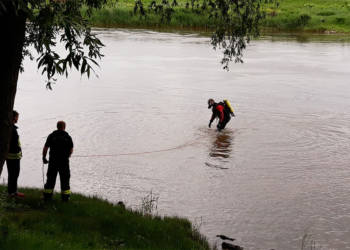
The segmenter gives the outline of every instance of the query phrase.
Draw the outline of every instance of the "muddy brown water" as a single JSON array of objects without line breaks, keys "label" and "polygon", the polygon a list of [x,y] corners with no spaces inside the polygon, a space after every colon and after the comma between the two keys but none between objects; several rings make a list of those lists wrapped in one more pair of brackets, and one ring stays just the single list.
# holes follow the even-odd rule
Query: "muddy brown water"
[{"label": "muddy brown water", "polygon": [[[223,71],[219,63],[220,54],[210,49],[208,38],[193,34],[160,33],[140,30],[96,30],[107,47],[103,49],[105,56],[98,71],[99,77],[88,80],[75,73],[68,79],[60,78],[53,91],[47,91],[34,63],[25,61],[25,73],[21,75],[15,107],[20,113],[19,129],[24,153],[19,185],[42,187],[41,151],[47,135],[54,130],[56,121],[61,119],[67,121],[67,130],[73,137],[75,144],[74,156],[71,160],[71,191],[100,196],[113,202],[122,201],[132,208],[140,207],[142,199],[151,192],[159,198],[157,213],[187,217],[207,236],[212,244],[220,243],[214,236],[221,233],[232,237],[246,249],[300,249],[302,236],[307,233],[323,249],[350,249],[350,84],[350,46],[347,42],[298,40],[292,37],[266,37],[251,44],[245,55],[245,64],[232,65],[229,72]],[[207,127],[210,116],[206,103],[208,98],[229,99],[236,110],[236,116],[221,133]],[[8,174],[5,170],[1,180]]]}]

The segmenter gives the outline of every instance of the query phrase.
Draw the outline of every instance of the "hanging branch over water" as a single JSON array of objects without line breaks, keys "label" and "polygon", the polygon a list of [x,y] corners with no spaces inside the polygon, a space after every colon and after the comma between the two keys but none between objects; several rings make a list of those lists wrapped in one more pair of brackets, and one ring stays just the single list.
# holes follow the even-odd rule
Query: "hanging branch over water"
[{"label": "hanging branch over water", "polygon": [[[215,50],[221,50],[223,54],[222,62],[224,69],[229,70],[229,62],[242,63],[243,53],[251,39],[260,36],[259,28],[261,21],[266,17],[263,4],[270,4],[277,0],[191,0],[189,4],[188,0],[185,7],[197,15],[207,15],[211,21],[211,23],[208,28],[213,31],[211,38],[211,44]],[[158,2],[154,0],[149,4],[148,8],[145,8],[142,0],[135,1],[134,13],[146,18],[149,13],[155,13],[161,16],[161,22],[170,22],[177,6],[179,5],[177,1],[173,0],[172,3],[167,0],[162,0]]]},{"label": "hanging branch over water", "polygon": [[[33,60],[34,58],[28,48],[31,46],[35,49],[39,56],[37,60],[38,67],[47,78],[47,87],[51,89],[51,84],[55,82],[54,76],[58,74],[68,76],[68,69],[73,67],[82,74],[87,74],[88,78],[93,70],[93,66],[98,66],[97,59],[101,59],[102,55],[100,51],[103,45],[101,41],[92,33],[87,19],[94,9],[99,8],[106,4],[107,0],[86,0],[82,1],[72,0],[2,0],[0,3],[0,16],[6,18],[6,15],[21,16],[26,23],[25,27],[26,31],[23,46],[17,48],[22,54],[21,63],[26,56]],[[57,37],[64,46],[68,53],[64,58],[55,52],[57,41]],[[81,10],[83,7],[87,8],[87,16],[83,16]],[[19,69],[23,71],[22,64]]]},{"label": "hanging branch over water", "polygon": [[247,43],[249,43],[251,39],[260,35],[259,28],[260,23],[265,16],[261,6],[261,0],[217,0],[212,4],[211,13],[215,27],[215,31],[210,39],[214,49],[222,49],[223,53],[223,58],[220,62],[224,65],[224,69],[228,69],[229,62],[233,60],[237,63],[242,63],[243,52],[246,47]]}]

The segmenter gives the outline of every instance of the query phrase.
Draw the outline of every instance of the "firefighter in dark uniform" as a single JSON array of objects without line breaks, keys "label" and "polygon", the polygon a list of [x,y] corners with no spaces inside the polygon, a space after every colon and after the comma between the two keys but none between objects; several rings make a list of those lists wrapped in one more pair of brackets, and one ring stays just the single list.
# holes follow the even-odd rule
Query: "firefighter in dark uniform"
[{"label": "firefighter in dark uniform", "polygon": [[13,111],[13,119],[12,130],[10,140],[9,150],[6,157],[6,161],[8,173],[8,192],[9,196],[14,197],[23,197],[24,195],[23,193],[17,192],[17,183],[20,171],[20,161],[22,157],[22,153],[21,146],[18,133],[17,131],[18,127],[15,124],[18,122],[19,114],[17,111]]},{"label": "firefighter in dark uniform", "polygon": [[[44,199],[49,201],[52,197],[55,185],[58,172],[60,176],[61,190],[61,195],[62,201],[68,201],[71,193],[70,188],[70,176],[69,159],[73,151],[73,143],[72,139],[69,134],[65,131],[66,125],[64,121],[58,121],[57,124],[57,129],[49,135],[46,141],[45,145],[43,149],[43,163],[45,164],[49,163],[48,168],[47,175],[47,179],[46,183],[44,187]],[[49,148],[49,162],[46,158],[46,155]]]},{"label": "firefighter in dark uniform", "polygon": [[209,122],[209,127],[210,129],[211,125],[215,118],[219,118],[219,122],[217,125],[217,127],[218,131],[219,131],[225,128],[226,124],[230,121],[231,117],[231,115],[234,116],[234,114],[230,112],[230,110],[226,106],[224,102],[222,102],[216,103],[213,99],[209,99],[208,102],[208,109],[212,108],[212,114],[211,118]]}]

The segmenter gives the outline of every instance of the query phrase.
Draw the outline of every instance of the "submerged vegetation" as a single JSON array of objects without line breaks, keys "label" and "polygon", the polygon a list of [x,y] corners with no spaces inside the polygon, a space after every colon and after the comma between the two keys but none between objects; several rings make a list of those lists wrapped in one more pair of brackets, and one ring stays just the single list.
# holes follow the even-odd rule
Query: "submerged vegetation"
[{"label": "submerged vegetation", "polygon": [[61,202],[59,196],[54,197],[54,201],[45,203],[41,198],[41,191],[36,189],[22,189],[26,196],[24,199],[8,199],[4,186],[0,186],[0,243],[1,249],[76,249],[198,249],[210,249],[207,241],[186,219],[174,217],[162,217],[153,215],[148,212],[144,214],[142,207],[139,212],[127,209],[121,204],[115,205],[95,197],[90,198],[76,194],[72,196],[72,200],[67,203]]},{"label": "submerged vegetation", "polygon": [[[211,9],[213,5],[213,0],[118,0],[116,3],[111,1],[102,9],[95,11],[90,20],[94,26],[103,27],[170,28],[174,28],[198,30],[210,30],[214,27]],[[262,23],[262,29],[266,31],[279,32],[281,31],[331,33],[335,32],[342,33],[350,32],[350,0],[262,0],[262,7],[266,14],[266,18]],[[160,16],[158,12],[162,12]]]}]

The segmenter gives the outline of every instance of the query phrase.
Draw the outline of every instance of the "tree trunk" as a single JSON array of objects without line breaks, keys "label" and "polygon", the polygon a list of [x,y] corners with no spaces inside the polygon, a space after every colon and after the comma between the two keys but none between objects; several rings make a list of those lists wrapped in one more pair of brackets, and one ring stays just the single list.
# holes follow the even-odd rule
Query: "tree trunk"
[{"label": "tree trunk", "polygon": [[0,67],[0,176],[8,149],[11,131],[12,117],[12,112],[14,104],[17,86],[18,76],[22,60],[22,56],[25,37],[26,16],[21,11],[17,12],[15,10],[14,1],[2,1],[5,4],[6,10],[0,9]]}]

